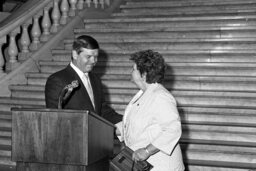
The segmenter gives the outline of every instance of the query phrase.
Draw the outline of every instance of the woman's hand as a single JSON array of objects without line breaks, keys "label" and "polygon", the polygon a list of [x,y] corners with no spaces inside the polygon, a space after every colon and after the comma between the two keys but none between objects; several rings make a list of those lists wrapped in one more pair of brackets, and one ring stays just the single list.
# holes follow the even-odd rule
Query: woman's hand
[{"label": "woman's hand", "polygon": [[156,148],[156,147],[151,144],[150,144],[145,148],[141,148],[135,151],[134,152],[132,157],[135,162],[138,161],[142,161],[148,159],[150,156],[155,154],[159,152],[160,150]]},{"label": "woman's hand", "polygon": [[115,131],[116,136],[120,136],[121,134],[120,130],[119,130],[116,126]]},{"label": "woman's hand", "polygon": [[147,148],[141,148],[135,151],[134,152],[132,156],[132,158],[135,162],[140,161],[142,161],[148,159],[150,156],[151,155],[148,150],[145,149]]}]

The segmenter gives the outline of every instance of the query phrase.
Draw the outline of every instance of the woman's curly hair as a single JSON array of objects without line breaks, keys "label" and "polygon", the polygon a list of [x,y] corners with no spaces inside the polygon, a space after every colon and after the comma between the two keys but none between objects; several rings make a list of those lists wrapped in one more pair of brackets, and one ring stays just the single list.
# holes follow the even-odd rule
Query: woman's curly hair
[{"label": "woman's curly hair", "polygon": [[130,60],[134,62],[137,66],[138,71],[139,69],[140,74],[145,74],[146,72],[146,82],[149,83],[160,83],[163,81],[166,68],[166,65],[164,59],[160,53],[154,51],[149,49],[150,50],[145,50],[133,53],[131,56]]}]

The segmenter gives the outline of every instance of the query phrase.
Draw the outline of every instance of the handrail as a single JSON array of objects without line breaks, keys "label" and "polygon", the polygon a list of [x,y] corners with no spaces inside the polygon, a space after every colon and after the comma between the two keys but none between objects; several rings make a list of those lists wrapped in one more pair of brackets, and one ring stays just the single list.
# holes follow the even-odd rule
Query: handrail
[{"label": "handrail", "polygon": [[3,21],[0,26],[0,79],[8,73],[12,71],[29,58],[36,51],[54,35],[59,31],[60,26],[63,26],[67,24],[69,18],[75,17],[81,11],[87,6],[88,7],[94,6],[95,8],[99,8],[103,9],[107,6],[110,6],[110,0],[29,0],[13,14],[12,14]]},{"label": "handrail", "polygon": [[2,37],[8,34],[9,34],[10,30],[13,30],[21,25],[21,23],[23,23],[30,19],[31,19],[32,16],[42,9],[53,0],[29,0],[24,4],[15,12],[13,13],[4,20],[0,25],[0,37]]},{"label": "handrail", "polygon": [[[83,18],[109,18],[113,12],[116,12],[119,8],[121,4],[125,2],[124,0],[48,0],[29,0],[28,3],[34,2],[33,3],[32,7],[38,10],[29,9],[25,7],[19,8],[19,11],[8,18],[8,20],[4,22],[6,25],[1,27],[0,46],[0,84],[1,88],[0,92],[0,96],[5,97],[11,97],[11,90],[8,88],[10,84],[22,84],[27,82],[25,75],[26,72],[40,71],[38,64],[38,60],[51,59],[51,49],[59,43],[67,36],[74,36],[72,30],[76,27],[83,26],[84,22]],[[22,19],[25,12],[27,20]],[[5,30],[6,35],[1,31]],[[44,5],[38,3],[42,1]],[[16,27],[12,26],[12,22]],[[33,15],[32,11],[36,12]],[[6,30],[7,26],[9,29]]]}]

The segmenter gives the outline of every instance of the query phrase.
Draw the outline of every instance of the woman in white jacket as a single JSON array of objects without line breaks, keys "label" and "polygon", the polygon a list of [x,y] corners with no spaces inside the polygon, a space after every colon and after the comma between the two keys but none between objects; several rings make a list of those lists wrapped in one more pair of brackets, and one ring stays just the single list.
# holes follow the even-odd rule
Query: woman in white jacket
[{"label": "woman in white jacket", "polygon": [[123,121],[117,124],[117,133],[119,136],[120,141],[124,141],[126,146],[130,147],[134,151],[133,158],[136,161],[146,160],[153,165],[152,171],[183,171],[184,169],[181,150],[178,143],[182,132],[180,119],[175,100],[171,93],[160,84],[163,80],[166,66],[162,55],[151,50],[145,50],[132,54],[130,60],[134,62],[132,74],[132,80],[140,90],[133,98],[128,105],[123,116]]}]

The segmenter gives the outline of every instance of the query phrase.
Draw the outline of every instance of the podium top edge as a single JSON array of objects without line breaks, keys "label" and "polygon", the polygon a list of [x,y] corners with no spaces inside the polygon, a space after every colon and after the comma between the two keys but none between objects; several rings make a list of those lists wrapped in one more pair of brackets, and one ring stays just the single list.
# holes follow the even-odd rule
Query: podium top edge
[{"label": "podium top edge", "polygon": [[15,107],[11,108],[12,113],[13,112],[22,111],[27,111],[28,113],[28,111],[32,112],[30,111],[43,112],[60,112],[62,111],[66,113],[74,113],[89,114],[91,116],[96,118],[109,125],[110,126],[114,127],[116,126],[104,118],[100,116],[94,112],[87,110],[81,110],[65,109],[59,109],[43,108],[22,108]]},{"label": "podium top edge", "polygon": [[81,110],[65,109],[61,109],[45,108],[24,108],[15,107],[11,108],[11,111],[36,111],[49,112],[53,112],[62,111],[68,113],[74,113],[72,112],[81,113],[89,113],[89,110]]}]

